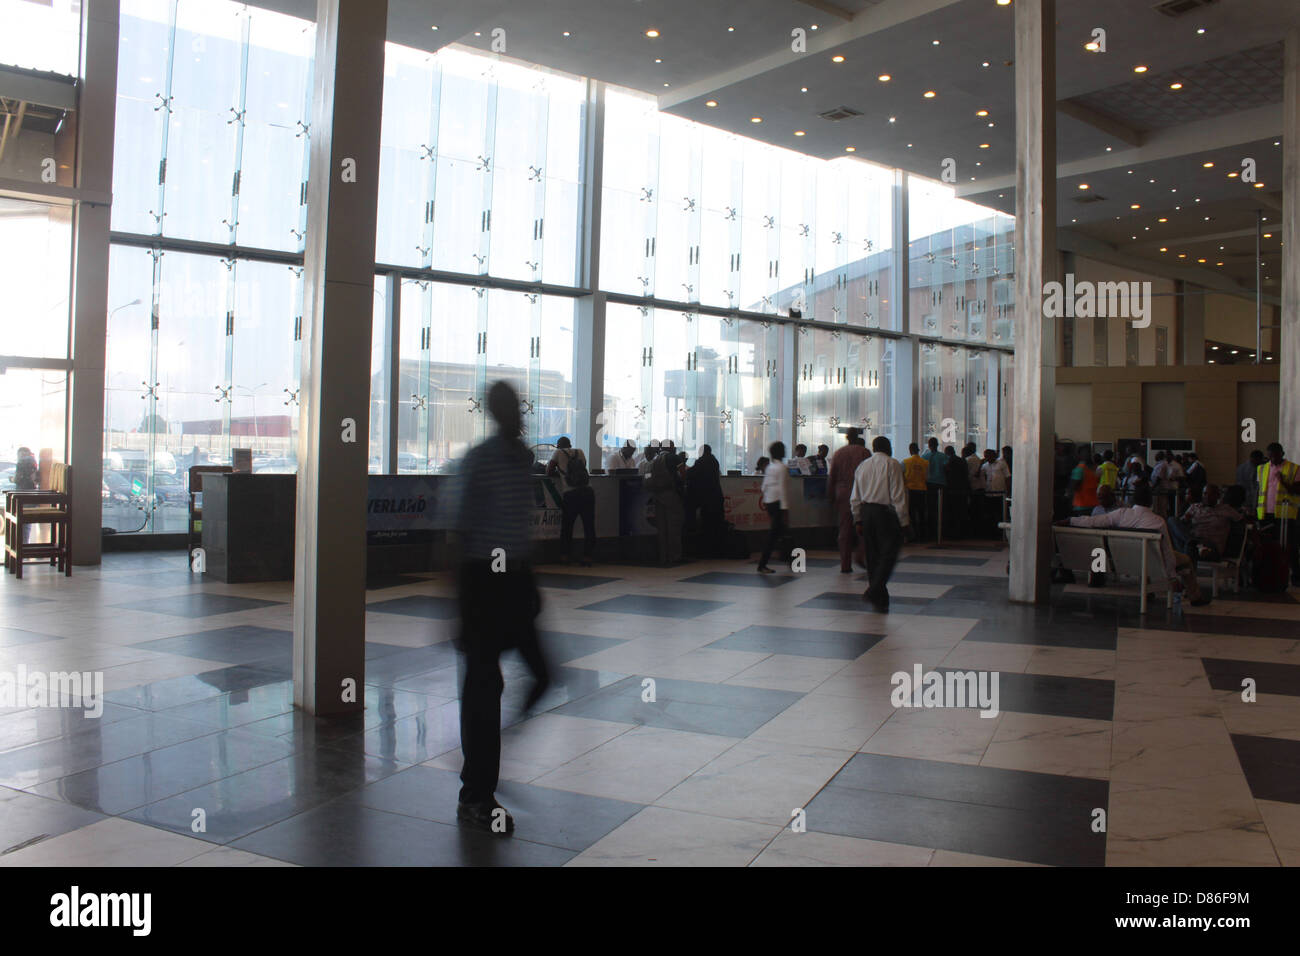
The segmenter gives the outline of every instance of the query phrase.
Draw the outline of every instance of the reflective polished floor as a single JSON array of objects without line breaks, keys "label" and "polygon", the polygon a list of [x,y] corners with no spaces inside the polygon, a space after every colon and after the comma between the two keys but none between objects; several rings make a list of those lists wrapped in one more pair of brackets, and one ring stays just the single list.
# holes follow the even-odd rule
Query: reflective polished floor
[{"label": "reflective polished floor", "polygon": [[[839,574],[837,558],[815,551],[805,572],[761,576],[738,561],[695,562],[669,569],[622,566],[542,569],[544,642],[560,679],[529,715],[520,712],[529,687],[520,661],[506,658],[501,800],[516,816],[516,834],[505,839],[456,827],[459,756],[456,612],[445,575],[405,575],[372,582],[368,594],[365,712],[345,719],[315,720],[292,709],[289,584],[227,585],[188,573],[182,554],[108,555],[100,569],[76,569],[70,579],[38,567],[0,584],[0,671],[100,671],[108,698],[98,719],[72,708],[0,708],[0,865],[1073,865],[1300,865],[1300,602],[1288,595],[1229,594],[1205,607],[1174,615],[1156,603],[1143,621],[1135,593],[1057,586],[1051,607],[1014,607],[1005,600],[1005,552],[990,545],[908,548],[891,584],[891,614],[878,616],[861,599],[864,574]],[[971,708],[894,708],[891,675],[916,668],[998,672],[1000,713],[990,718]]]}]

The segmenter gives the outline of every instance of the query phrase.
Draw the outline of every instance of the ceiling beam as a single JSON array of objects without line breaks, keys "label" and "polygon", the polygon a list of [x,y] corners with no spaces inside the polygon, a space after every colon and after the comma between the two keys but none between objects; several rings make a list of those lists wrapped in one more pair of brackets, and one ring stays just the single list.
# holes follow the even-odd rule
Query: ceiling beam
[{"label": "ceiling beam", "polygon": [[1142,132],[1120,121],[1116,120],[1080,103],[1068,99],[1057,101],[1057,112],[1079,121],[1134,147],[1140,147],[1146,138]]},{"label": "ceiling beam", "polygon": [[854,20],[855,14],[827,0],[796,0],[805,6],[811,7],[836,17],[849,21]]},{"label": "ceiling beam", "polygon": [[[1276,105],[1269,105],[1241,112],[1151,132],[1142,146],[1123,151],[1113,151],[1058,165],[1057,178],[1063,179],[1140,165],[1278,137],[1282,131],[1282,110]],[[956,192],[959,197],[967,198],[1015,188],[1015,175],[1009,175],[970,186],[958,186]],[[1261,196],[1251,196],[1254,202],[1264,202]]]},{"label": "ceiling beam", "polygon": [[666,111],[700,97],[712,94],[791,64],[807,56],[822,53],[844,44],[930,14],[956,4],[963,0],[883,0],[879,4],[855,14],[849,22],[808,35],[806,54],[791,52],[788,33],[778,50],[768,55],[679,88],[670,93],[659,96],[657,101],[659,110]]}]

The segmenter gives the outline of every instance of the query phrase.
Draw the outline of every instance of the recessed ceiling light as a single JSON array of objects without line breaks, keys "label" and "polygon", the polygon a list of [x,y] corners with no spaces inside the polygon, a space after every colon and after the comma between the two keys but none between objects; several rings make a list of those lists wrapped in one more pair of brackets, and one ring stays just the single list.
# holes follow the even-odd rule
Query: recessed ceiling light
[{"label": "recessed ceiling light", "polygon": [[645,31],[645,36],[649,38],[655,38],[659,37],[660,33],[657,29],[649,29]]},{"label": "recessed ceiling light", "polygon": [[1220,346],[1216,345],[1211,345],[1211,349],[1214,350],[1218,350]]},{"label": "recessed ceiling light", "polygon": [[982,149],[986,149],[990,148],[990,144],[986,143],[982,144],[979,144],[979,148]]},{"label": "recessed ceiling light", "polygon": [[1178,91],[1183,88],[1183,84],[1180,82],[1171,83],[1169,88],[1174,91]]},{"label": "recessed ceiling light", "polygon": [[797,137],[801,137],[805,135],[805,131],[801,130],[798,130],[793,133]]},{"label": "recessed ceiling light", "polygon": [[1168,219],[1165,217],[1160,217],[1158,220],[1159,223],[1167,223]]},{"label": "recessed ceiling light", "polygon": [[1144,65],[1139,65],[1134,67],[1134,72],[1139,74],[1144,73],[1148,71],[1148,67]]},{"label": "recessed ceiling light", "polygon": [[1227,174],[1229,179],[1230,178],[1237,178],[1239,175],[1239,173],[1235,171]]},{"label": "recessed ceiling light", "polygon": [[940,40],[936,39],[932,41],[932,45],[936,46],[940,45]]},{"label": "recessed ceiling light", "polygon": [[1159,252],[1164,253],[1168,251],[1167,247],[1160,247]]},{"label": "recessed ceiling light", "polygon": [[1079,190],[1086,190],[1090,188],[1088,183],[1081,183],[1077,185]]},{"label": "recessed ceiling light", "polygon": [[1216,361],[1213,359],[1208,359],[1208,364],[1216,364]]},{"label": "recessed ceiling light", "polygon": [[1180,254],[1178,254],[1178,258],[1182,259],[1187,257],[1188,256],[1184,253]]},{"label": "recessed ceiling light", "polygon": [[750,121],[754,124],[758,124],[762,122],[762,117],[752,117]]},{"label": "recessed ceiling light", "polygon": [[666,88],[669,87],[670,83],[666,82],[662,85]]},{"label": "recessed ceiling light", "polygon": [[571,35],[570,31],[564,31],[562,35],[566,37],[572,36]]},{"label": "recessed ceiling light", "polygon": [[1220,262],[1216,262],[1216,266],[1222,267],[1225,263],[1221,261]]},{"label": "recessed ceiling light", "polygon": [[982,67],[984,68],[988,68],[991,64],[987,61],[983,61],[982,63]]},{"label": "recessed ceiling light", "polygon": [[728,32],[734,32],[735,30],[734,26],[730,26],[727,28]]},{"label": "recessed ceiling light", "polygon": [[932,91],[927,91],[922,95],[926,98],[933,98],[937,95],[935,91],[931,90]]},{"label": "recessed ceiling light", "polygon": [[986,117],[989,115],[989,111],[986,109],[982,109],[976,112],[977,117]]},{"label": "recessed ceiling light", "polygon": [[892,116],[890,116],[888,121],[892,124],[896,122],[896,117]]},{"label": "recessed ceiling light", "polygon": [[1264,233],[1262,237],[1267,239],[1272,238],[1273,234],[1271,233]]},{"label": "recessed ceiling light", "polygon": [[1208,161],[1202,164],[1203,168],[1213,168],[1215,164],[1211,161]]},{"label": "recessed ceiling light", "polygon": [[877,77],[880,82],[889,82],[892,78],[890,74],[882,74]]},{"label": "recessed ceiling light", "polygon": [[717,101],[713,100],[708,100],[710,101],[706,101],[705,106],[708,108],[714,108],[718,105]]},{"label": "recessed ceiling light", "polygon": [[801,87],[801,93],[805,93],[809,92],[807,87]]},{"label": "recessed ceiling light", "polygon": [[1084,49],[1090,52],[1100,52],[1100,46],[1097,41],[1090,41],[1084,44]]},{"label": "recessed ceiling light", "polygon": [[844,62],[845,58],[843,55],[836,55],[832,57],[832,62],[836,63],[840,63]]},{"label": "recessed ceiling light", "polygon": [[[810,28],[815,31],[820,27],[816,24],[812,24]],[[585,524],[584,526],[584,533],[585,531]]]},{"label": "recessed ceiling light", "polygon": [[1202,35],[1206,33],[1206,29],[1203,27],[1197,29],[1197,31],[1196,31],[1198,35]]},{"label": "recessed ceiling light", "polygon": [[913,147],[913,145],[912,143],[908,143],[907,146],[909,149]]},{"label": "recessed ceiling light", "polygon": [[430,30],[436,31],[439,29],[437,25],[432,25]]},{"label": "recessed ceiling light", "polygon": [[[663,63],[661,58],[657,58],[653,61],[657,64]],[[568,35],[567,33],[566,36]]]},{"label": "recessed ceiling light", "polygon": [[849,146],[845,147],[845,152],[854,152],[856,151],[856,147],[854,146]]},{"label": "recessed ceiling light", "polygon": [[1105,151],[1108,152],[1112,151],[1112,147],[1108,146],[1106,148],[1105,146]]},{"label": "recessed ceiling light", "polygon": [[1264,188],[1265,184],[1263,183],[1255,183],[1253,188]]},{"label": "recessed ceiling light", "polygon": [[[997,0],[997,5],[1004,6],[1010,5],[1011,0]],[[585,531],[585,526],[584,529]]]},{"label": "recessed ceiling light", "polygon": [[[1233,349],[1230,354],[1234,355],[1239,354],[1239,350],[1237,349]],[[1205,260],[1200,260],[1203,261]]]},{"label": "recessed ceiling light", "polygon": [[1198,258],[1197,261],[1198,263],[1203,264],[1207,262],[1208,261],[1204,258]]}]

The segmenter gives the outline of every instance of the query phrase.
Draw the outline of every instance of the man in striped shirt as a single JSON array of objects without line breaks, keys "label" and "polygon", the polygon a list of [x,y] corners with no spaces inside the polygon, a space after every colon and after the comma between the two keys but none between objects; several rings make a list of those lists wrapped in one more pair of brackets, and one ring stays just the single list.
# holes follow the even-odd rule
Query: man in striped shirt
[{"label": "man in striped shirt", "polygon": [[521,440],[522,424],[518,394],[506,382],[497,382],[489,389],[486,405],[499,431],[467,454],[459,478],[459,506],[455,528],[460,534],[459,597],[461,628],[457,647],[463,653],[463,683],[460,706],[463,765],[457,819],[464,824],[498,834],[511,833],[515,827],[512,817],[495,799],[500,763],[500,705],[504,685],[499,658],[504,649],[517,648],[532,671],[535,681],[525,709],[530,709],[549,686],[548,668],[539,643],[534,621],[540,610],[540,598],[531,567],[530,523],[536,506],[531,468],[534,455]]},{"label": "man in striped shirt", "polygon": [[891,457],[893,448],[887,437],[879,436],[873,440],[873,455],[862,462],[855,472],[850,504],[857,519],[859,533],[865,537],[869,587],[864,595],[877,613],[888,613],[889,599],[887,584],[898,558],[903,541],[903,530],[909,523],[909,511],[903,469],[900,463]]}]

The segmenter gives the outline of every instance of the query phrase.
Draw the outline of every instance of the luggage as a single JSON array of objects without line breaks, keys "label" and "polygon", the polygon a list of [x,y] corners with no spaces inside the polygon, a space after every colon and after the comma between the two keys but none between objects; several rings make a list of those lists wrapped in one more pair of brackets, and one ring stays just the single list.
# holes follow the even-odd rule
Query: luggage
[{"label": "luggage", "polygon": [[1289,574],[1289,563],[1285,548],[1275,538],[1260,534],[1253,556],[1253,586],[1263,593],[1273,593],[1286,591]]}]

